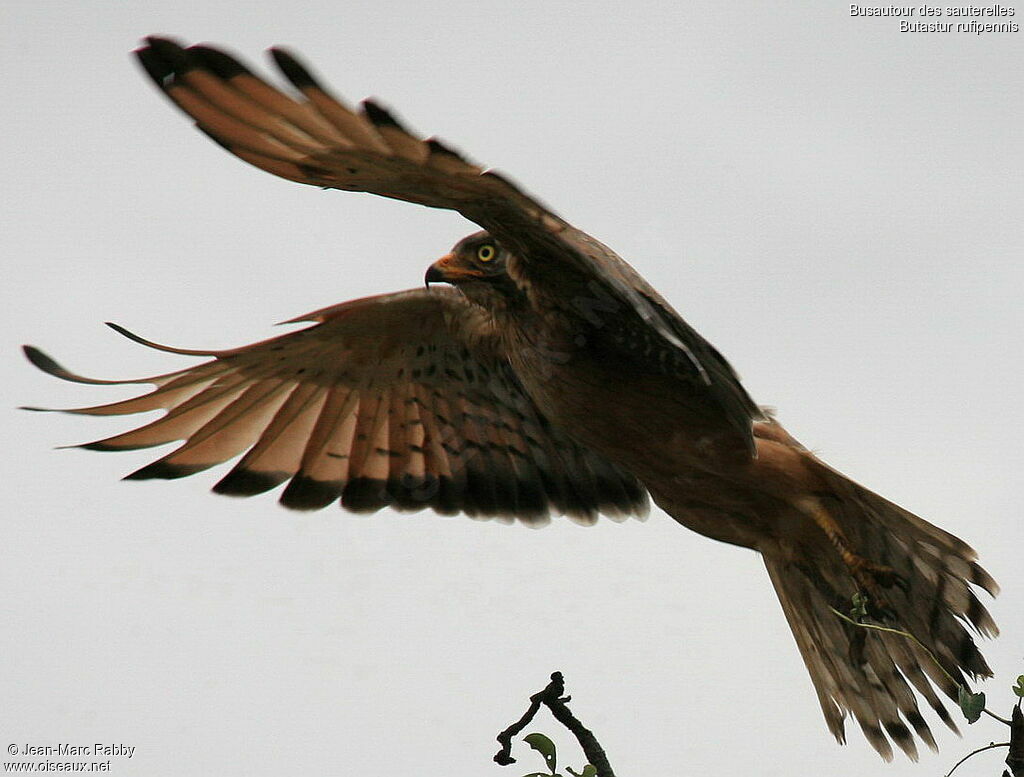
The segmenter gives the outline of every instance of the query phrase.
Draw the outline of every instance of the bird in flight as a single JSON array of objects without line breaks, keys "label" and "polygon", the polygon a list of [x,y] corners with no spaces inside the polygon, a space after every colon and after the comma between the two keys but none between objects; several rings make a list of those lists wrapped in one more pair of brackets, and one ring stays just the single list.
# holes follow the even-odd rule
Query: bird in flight
[{"label": "bird in flight", "polygon": [[[213,490],[246,497],[286,484],[279,499],[286,507],[310,511],[338,501],[347,511],[422,510],[542,524],[555,512],[585,523],[645,515],[649,497],[680,524],[709,537],[760,552],[811,677],[830,732],[844,742],[844,719],[851,714],[875,749],[888,761],[894,742],[913,759],[918,738],[934,749],[934,737],[918,706],[922,698],[951,729],[957,730],[937,691],[956,699],[959,685],[991,673],[972,636],[998,633],[974,587],[996,594],[997,587],[966,543],[857,484],[823,463],[750,398],[727,361],[621,258],[503,177],[471,162],[435,138],[420,139],[374,101],[354,111],[327,89],[290,53],[277,47],[269,52],[294,91],[279,90],[219,48],[151,36],[135,54],[154,84],[213,140],[244,161],[283,178],[324,188],[364,192],[458,212],[480,227],[426,270],[426,287],[350,301],[293,319],[309,327],[232,350],[200,351],[166,347],[113,327],[138,342],[170,353],[208,357],[202,364],[147,378],[115,382],[74,375],[34,347],[24,349],[34,365],[59,378],[88,384],[150,384],[156,388],[132,399],[68,412],[115,416],[162,409],[162,417],[130,431],[82,446],[94,450],[130,450],[184,441],[182,445],[127,478],[181,478],[241,456]],[[864,622],[906,630],[918,640],[855,625],[840,616],[859,595]]]}]

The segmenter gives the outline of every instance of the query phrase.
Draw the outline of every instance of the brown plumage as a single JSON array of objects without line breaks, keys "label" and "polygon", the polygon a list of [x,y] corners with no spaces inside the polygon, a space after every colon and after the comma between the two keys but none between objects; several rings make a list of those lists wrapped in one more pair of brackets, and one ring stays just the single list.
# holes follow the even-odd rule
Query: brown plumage
[{"label": "brown plumage", "polygon": [[[290,53],[272,49],[273,58],[299,94],[288,96],[218,49],[152,38],[136,54],[155,84],[221,146],[261,169],[301,183],[375,194],[460,212],[486,230],[467,237],[428,270],[426,278],[457,288],[416,290],[352,301],[299,318],[313,326],[250,346],[219,352],[182,351],[128,336],[164,351],[213,357],[199,366],[131,383],[154,383],[155,390],[138,398],[70,412],[113,415],[164,408],[165,416],[132,431],[84,446],[101,450],[138,449],[184,439],[183,445],[128,478],[178,478],[242,455],[214,490],[244,497],[285,484],[280,502],[295,509],[316,509],[335,501],[355,512],[391,507],[543,522],[554,511],[591,523],[600,512],[617,518],[645,512],[647,494],[679,523],[710,537],[761,552],[833,733],[841,741],[848,712],[885,759],[892,756],[891,741],[915,758],[915,735],[933,748],[934,740],[917,704],[920,697],[955,731],[937,691],[953,698],[965,678],[990,674],[970,631],[993,636],[997,629],[973,589],[998,590],[965,543],[842,476],[813,456],[749,398],[728,363],[614,252],[561,219],[503,177],[483,170],[436,140],[420,140],[374,102],[352,111],[320,85]],[[868,597],[868,621],[910,631],[937,659],[941,669],[916,644],[902,637],[859,628],[837,617],[857,592]],[[25,349],[35,366],[67,380],[102,384],[71,374],[34,348]]]},{"label": "brown plumage", "polygon": [[[246,453],[213,489],[220,493],[248,497],[286,483],[280,502],[293,509],[318,509],[338,500],[351,511],[435,509],[438,513],[543,523],[552,509],[583,523],[594,523],[598,511],[617,519],[647,512],[647,494],[634,478],[548,423],[525,393],[493,339],[476,333],[477,310],[453,289],[412,290],[358,300],[311,313],[287,323],[316,322],[313,326],[240,349],[212,353],[162,347],[115,327],[131,338],[161,350],[215,358],[209,362],[174,373],[124,383],[153,383],[155,391],[120,403],[65,411],[93,415],[115,415],[162,409],[165,415],[135,430],[80,446],[97,451],[134,450],[186,439],[185,445],[129,475],[127,479],[181,478]],[[36,366],[67,381],[94,382],[72,374],[33,348],[25,351]]]}]

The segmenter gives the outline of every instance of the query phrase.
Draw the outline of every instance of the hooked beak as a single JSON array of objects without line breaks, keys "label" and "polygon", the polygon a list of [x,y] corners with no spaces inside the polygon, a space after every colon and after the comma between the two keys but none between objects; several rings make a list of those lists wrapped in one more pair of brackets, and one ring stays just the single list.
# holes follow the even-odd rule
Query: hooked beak
[{"label": "hooked beak", "polygon": [[456,264],[457,258],[455,254],[449,253],[438,260],[429,267],[425,274],[425,284],[429,287],[430,283],[435,282],[457,284],[464,281],[483,279],[484,274],[478,271],[461,267]]},{"label": "hooked beak", "polygon": [[441,283],[445,282],[445,277],[443,272],[433,263],[427,270],[424,277],[426,287],[429,288],[431,283]]}]

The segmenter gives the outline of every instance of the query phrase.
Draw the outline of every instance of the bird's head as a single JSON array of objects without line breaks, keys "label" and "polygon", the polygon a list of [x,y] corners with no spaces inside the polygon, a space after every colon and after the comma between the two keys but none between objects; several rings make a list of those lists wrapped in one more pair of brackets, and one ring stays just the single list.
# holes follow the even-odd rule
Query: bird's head
[{"label": "bird's head", "polygon": [[449,283],[457,287],[471,300],[487,308],[492,309],[502,303],[506,304],[519,290],[508,272],[510,254],[485,230],[468,236],[459,241],[450,252],[432,264],[425,273],[425,281],[428,285],[433,282]]}]

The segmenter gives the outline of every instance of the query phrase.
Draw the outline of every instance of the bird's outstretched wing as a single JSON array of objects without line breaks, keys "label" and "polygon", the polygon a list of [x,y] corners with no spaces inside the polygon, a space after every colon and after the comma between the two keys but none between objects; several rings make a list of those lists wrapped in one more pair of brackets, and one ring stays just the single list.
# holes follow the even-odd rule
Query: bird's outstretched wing
[{"label": "bird's outstretched wing", "polygon": [[733,433],[752,450],[751,420],[762,415],[726,361],[670,307],[642,277],[606,246],[566,222],[503,176],[472,163],[435,138],[421,139],[405,128],[392,114],[369,99],[355,112],[323,86],[291,53],[277,47],[270,50],[274,62],[300,95],[292,96],[272,86],[223,50],[202,44],[185,48],[168,38],[150,37],[136,55],[153,82],[209,136],[239,158],[283,178],[320,187],[366,192],[433,207],[455,210],[487,230],[515,256],[519,274],[560,290],[567,306],[592,319],[595,315],[634,320],[651,335],[651,347],[666,354],[662,360],[677,376],[704,387],[705,397],[720,409]]},{"label": "bird's outstretched wing", "polygon": [[176,450],[126,477],[130,479],[176,478],[194,474],[246,452],[213,490],[240,497],[261,493],[290,480],[279,501],[294,509],[318,509],[339,499],[345,508],[363,513],[389,506],[402,511],[431,508],[439,513],[517,519],[534,524],[546,523],[550,512],[564,513],[583,523],[593,523],[599,511],[614,518],[647,513],[647,494],[634,478],[550,425],[523,391],[494,340],[478,329],[478,310],[452,289],[408,291],[351,301],[292,320],[316,322],[313,326],[245,347],[223,351],[191,351],[156,345],[115,327],[136,341],[170,352],[215,358],[190,368],[150,378],[124,381],[96,381],[70,373],[36,348],[26,347],[26,354],[37,367],[62,379],[88,383],[145,383],[157,386],[151,393],[112,404],[68,410],[79,414],[118,415],[163,409],[165,415],[135,430],[81,446],[95,450],[131,450],[185,440]]},{"label": "bird's outstretched wing", "polygon": [[300,94],[299,100],[275,88],[223,50],[202,44],[185,48],[168,38],[150,37],[135,54],[155,84],[205,132],[233,154],[275,175],[315,186],[371,193],[428,206],[458,211],[492,232],[535,232],[534,239],[569,229],[569,225],[504,177],[473,164],[435,138],[423,140],[413,135],[388,111],[370,99],[356,112],[321,85],[296,57],[281,47],[269,50],[277,66]]}]

